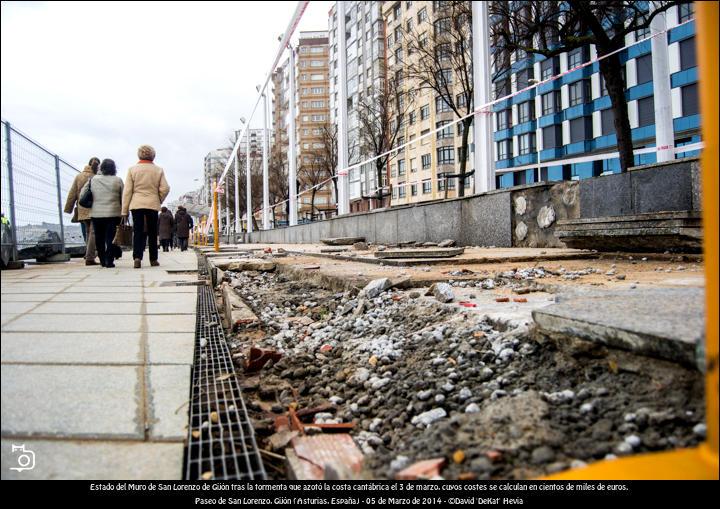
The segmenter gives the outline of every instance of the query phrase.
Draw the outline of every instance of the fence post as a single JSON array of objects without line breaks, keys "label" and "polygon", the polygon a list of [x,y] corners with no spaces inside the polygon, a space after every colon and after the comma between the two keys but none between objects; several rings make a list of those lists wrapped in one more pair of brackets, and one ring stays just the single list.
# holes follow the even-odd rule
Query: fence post
[{"label": "fence post", "polygon": [[8,178],[9,204],[10,210],[9,210],[12,239],[12,260],[17,262],[17,235],[14,194],[13,171],[11,140],[11,126],[9,122],[5,123],[7,146],[6,144],[7,157],[6,155],[7,163]]},{"label": "fence post", "polygon": [[55,163],[55,167],[57,187],[58,209],[59,216],[60,234],[62,245],[62,253],[65,254],[66,252],[66,246],[64,233],[64,229],[63,210],[62,203],[61,180],[60,174],[59,155],[54,155]]}]

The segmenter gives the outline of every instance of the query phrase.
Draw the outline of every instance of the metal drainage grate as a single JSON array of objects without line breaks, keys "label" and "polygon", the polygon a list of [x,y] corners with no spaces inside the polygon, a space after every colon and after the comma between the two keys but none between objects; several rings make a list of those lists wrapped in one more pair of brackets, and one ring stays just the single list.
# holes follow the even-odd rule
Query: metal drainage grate
[{"label": "metal drainage grate", "polygon": [[236,480],[248,479],[265,480],[267,476],[260,456],[252,427],[235,373],[235,369],[224,336],[212,289],[206,285],[198,288],[195,353],[192,374],[192,387],[190,417],[185,476],[186,480],[209,479]]}]

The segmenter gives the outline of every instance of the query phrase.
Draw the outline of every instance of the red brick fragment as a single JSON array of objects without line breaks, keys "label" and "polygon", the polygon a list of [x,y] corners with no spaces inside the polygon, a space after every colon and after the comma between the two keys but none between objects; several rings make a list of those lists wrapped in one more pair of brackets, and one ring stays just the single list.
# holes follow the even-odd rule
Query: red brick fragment
[{"label": "red brick fragment", "polygon": [[428,479],[439,476],[441,468],[445,465],[445,458],[436,458],[418,462],[397,473],[395,477],[398,480],[409,480]]},{"label": "red brick fragment", "polygon": [[497,302],[508,302],[510,301],[509,297],[499,297],[494,300]]},{"label": "red brick fragment", "polygon": [[528,303],[527,298],[514,298],[513,301],[517,303]]}]

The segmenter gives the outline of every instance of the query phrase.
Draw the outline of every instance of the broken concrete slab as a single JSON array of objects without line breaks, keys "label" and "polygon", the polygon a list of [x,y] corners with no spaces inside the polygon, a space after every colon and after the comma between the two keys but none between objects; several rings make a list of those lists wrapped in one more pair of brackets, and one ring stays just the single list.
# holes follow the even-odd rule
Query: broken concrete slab
[{"label": "broken concrete slab", "polygon": [[559,296],[557,304],[533,311],[533,318],[540,334],[556,338],[579,339],[692,366],[696,366],[696,347],[703,339],[705,318],[704,307],[704,290],[697,288],[664,288],[660,289],[639,289],[611,292],[587,292],[583,295]]},{"label": "broken concrete slab", "polygon": [[276,266],[275,262],[256,258],[241,259],[223,258],[215,259],[209,261],[212,267],[226,271],[227,270],[236,272],[253,270],[263,272],[274,271]]},{"label": "broken concrete slab", "polygon": [[449,258],[464,254],[465,248],[461,247],[459,248],[434,248],[412,249],[388,250],[374,253],[375,257],[380,259],[417,258]]},{"label": "broken concrete slab", "polygon": [[365,242],[365,237],[338,237],[336,238],[331,238],[319,239],[323,244],[335,246],[341,246],[346,245],[350,246],[358,242]]},{"label": "broken concrete slab", "polygon": [[222,283],[222,293],[225,319],[228,324],[228,328],[234,331],[240,325],[245,325],[258,322],[258,318],[253,312],[235,292],[233,288],[228,283]]},{"label": "broken concrete slab", "polygon": [[613,216],[584,219],[570,219],[558,221],[554,234],[569,247],[607,251],[661,252],[668,250],[676,250],[692,252],[699,252],[702,248],[702,233],[701,214],[696,211],[675,211],[619,216]]},{"label": "broken concrete slab", "polygon": [[320,253],[337,253],[348,252],[350,248],[344,247],[332,247],[328,248],[322,248],[320,249]]}]

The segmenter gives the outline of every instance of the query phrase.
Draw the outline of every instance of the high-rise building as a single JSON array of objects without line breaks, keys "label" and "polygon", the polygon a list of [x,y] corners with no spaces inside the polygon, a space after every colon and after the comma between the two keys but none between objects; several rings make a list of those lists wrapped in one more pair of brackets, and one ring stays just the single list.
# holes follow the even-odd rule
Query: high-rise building
[{"label": "high-rise building", "polygon": [[[348,163],[352,165],[375,155],[362,146],[360,134],[360,122],[359,118],[360,106],[363,101],[372,101],[385,80],[385,38],[384,21],[381,14],[383,1],[346,1],[345,6],[345,16],[343,20],[338,20],[335,4],[329,14],[330,69],[330,113],[332,124],[338,126],[338,105],[340,87],[345,85],[347,104],[347,129]],[[351,212],[367,210],[378,205],[373,198],[366,198],[373,195],[377,187],[377,178],[374,163],[369,163],[349,171],[349,196]],[[344,35],[346,42],[346,81],[344,85],[339,82],[340,49],[339,38]]]},{"label": "high-rise building", "polygon": [[[494,106],[493,124],[494,130],[496,186],[500,188],[541,181],[579,179],[621,171],[618,157],[605,157],[618,150],[611,102],[597,63],[584,67],[534,89],[521,91],[536,81],[541,81],[596,58],[598,54],[593,44],[551,58],[516,51],[509,55],[510,74],[501,75],[501,69],[493,69],[493,91],[496,98],[520,92]],[[693,18],[693,4],[689,2],[670,8],[666,14],[667,35],[668,51],[668,59],[653,52],[650,39],[631,46],[619,54],[626,80],[626,99],[634,149],[648,149],[643,153],[635,155],[635,164],[656,163],[656,111],[670,105],[672,112],[672,138],[676,147],[700,142],[700,130],[694,22],[682,24]],[[658,72],[670,83],[670,96],[660,96],[653,93],[658,87],[653,79]],[[629,45],[650,35],[651,29],[627,35],[625,43]],[[675,157],[695,156],[698,151],[678,152]],[[542,167],[533,166],[539,163],[553,163]],[[592,160],[577,161],[581,156]]]},{"label": "high-rise building", "polygon": [[[395,145],[399,146],[418,138],[457,119],[456,114],[434,90],[421,87],[416,80],[405,77],[409,66],[413,66],[419,55],[411,53],[410,48],[423,40],[440,41],[440,31],[448,29],[443,22],[449,14],[444,9],[445,2],[421,1],[383,2],[383,16],[385,21],[388,75],[394,77],[409,100],[412,96],[412,104],[404,117],[404,125]],[[461,158],[462,124],[455,124],[424,138],[400,151],[390,162],[390,177],[392,188],[392,205],[397,205],[458,196],[459,178],[445,178],[444,174],[455,175],[459,173]],[[461,93],[461,85],[455,70],[448,69],[449,92],[454,97]],[[472,172],[474,147],[471,126],[466,157],[466,173]],[[474,177],[464,178],[465,194],[473,193]],[[424,42],[435,46],[440,49],[440,42]]]},{"label": "high-rise building", "polygon": [[[323,130],[330,127],[329,84],[329,60],[328,35],[327,31],[300,31],[296,60],[296,105],[297,175],[301,189],[316,185],[330,177],[322,160],[325,140]],[[332,216],[336,208],[332,195],[332,184],[328,183],[318,188],[315,194],[313,211],[312,194],[309,190],[298,197],[298,217],[300,221]]]}]

